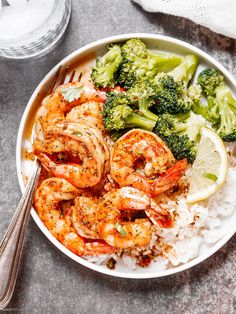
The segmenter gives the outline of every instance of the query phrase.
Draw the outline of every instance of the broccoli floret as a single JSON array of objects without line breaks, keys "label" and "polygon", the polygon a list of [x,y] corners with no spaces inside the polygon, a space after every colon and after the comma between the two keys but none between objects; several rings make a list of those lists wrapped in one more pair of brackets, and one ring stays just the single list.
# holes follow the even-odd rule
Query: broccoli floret
[{"label": "broccoli floret", "polygon": [[216,89],[215,103],[218,109],[218,112],[220,117],[220,121],[219,128],[217,128],[217,132],[220,137],[224,140],[229,142],[236,141],[236,99],[233,98],[231,91],[226,85],[222,84]]},{"label": "broccoli floret", "polygon": [[193,163],[196,157],[196,146],[198,142],[200,130],[203,125],[205,125],[205,121],[202,117],[197,115],[192,112],[187,112],[189,113],[178,115],[171,115],[167,113],[160,115],[153,131],[164,140],[171,150],[176,159],[180,160],[187,157],[189,163]]},{"label": "broccoli floret", "polygon": [[103,119],[105,128],[108,132],[111,131],[118,131],[123,129],[136,127],[145,129],[151,131],[155,125],[155,121],[142,116],[134,111],[134,104],[128,95],[124,93],[108,93],[107,96],[106,102],[103,108]]},{"label": "broccoli floret", "polygon": [[155,104],[156,98],[156,90],[155,92],[156,87],[147,79],[143,80],[141,80],[136,83],[133,87],[129,89],[127,93],[129,96],[133,101],[137,101],[139,113],[145,117],[156,121],[158,117],[157,116],[157,115],[150,111],[150,108]]},{"label": "broccoli floret", "polygon": [[220,119],[219,109],[217,104],[215,101],[215,96],[217,87],[218,87],[222,84],[223,80],[223,76],[216,70],[212,68],[207,68],[200,72],[200,73],[198,77],[198,85],[201,86],[202,92],[207,98],[207,104],[202,104],[200,103],[193,108],[194,112],[200,114],[211,123],[213,128],[217,129],[219,127],[220,123]]},{"label": "broccoli floret", "polygon": [[152,111],[156,112],[158,114],[166,113],[167,112],[172,114],[183,113],[188,112],[194,104],[199,102],[201,97],[201,87],[198,85],[192,85],[188,88],[185,87],[182,81],[180,82],[175,82],[173,77],[170,74],[161,73],[156,76],[154,80],[145,79],[143,80],[140,79],[134,86],[130,88],[128,92],[130,96],[138,99],[139,106],[139,110],[144,116],[154,120],[158,119]]},{"label": "broccoli floret", "polygon": [[187,93],[189,97],[192,101],[192,107],[197,106],[199,105],[201,100],[202,94],[202,90],[200,86],[201,85],[195,84],[194,85],[190,85],[187,90]]},{"label": "broccoli floret", "polygon": [[171,70],[175,67],[180,63],[182,59],[180,56],[172,55],[168,55],[152,53],[145,45],[140,39],[129,39],[121,48],[122,56],[123,60],[120,67],[118,79],[118,83],[127,88],[129,88],[133,86],[137,80],[141,79],[146,78],[152,79],[158,72],[167,72]]},{"label": "broccoli floret", "polygon": [[171,76],[167,75],[159,75],[158,81],[156,80],[156,90],[155,88],[156,94],[155,99],[156,99],[155,103],[156,105],[152,107],[154,111],[159,114],[166,113],[170,113],[174,114],[187,112],[195,105],[199,103],[201,96],[201,90],[195,86],[190,86],[189,88],[185,88],[181,82],[175,82]]},{"label": "broccoli floret", "polygon": [[95,86],[105,88],[103,87],[112,86],[112,88],[115,84],[115,82],[117,71],[122,61],[121,50],[121,49],[119,45],[115,45],[108,48],[109,49],[107,53],[102,57],[98,59],[97,58],[96,64],[92,69],[91,77],[95,85]]},{"label": "broccoli floret", "polygon": [[202,116],[209,122],[210,122],[211,126],[216,130],[219,128],[221,119],[219,112],[219,109],[214,99],[215,98],[209,98],[207,104],[203,103],[199,103],[197,106],[193,107],[193,109],[194,113],[195,113]]},{"label": "broccoli floret", "polygon": [[187,87],[189,82],[192,78],[197,66],[198,62],[197,58],[192,55],[187,55],[177,67],[173,71],[166,73],[168,74],[162,73],[158,74],[154,79],[154,83],[156,87],[156,105],[153,110],[159,114],[168,112],[169,113],[183,113],[189,111],[196,101],[199,101],[201,94],[201,90],[196,87]]},{"label": "broccoli floret", "polygon": [[198,78],[198,82],[201,86],[203,91],[207,97],[207,104],[204,108],[201,113],[211,124],[221,138],[226,141],[236,141],[236,100],[233,96],[231,91],[226,85],[223,81],[223,77],[216,69],[207,68],[200,73]]},{"label": "broccoli floret", "polygon": [[199,99],[196,98],[192,107],[193,112],[204,117],[205,119],[211,123],[212,127],[217,129],[219,127],[220,123],[220,117],[218,107],[214,100],[215,99],[211,96],[208,97],[208,101],[207,103],[203,103],[200,101],[200,97]]},{"label": "broccoli floret", "polygon": [[218,86],[222,83],[224,78],[223,77],[218,71],[212,68],[206,68],[199,74],[198,79],[198,83],[201,87],[203,92],[206,96],[215,96],[215,91]]},{"label": "broccoli floret", "polygon": [[183,113],[189,111],[191,107],[191,99],[188,99],[187,94],[183,92],[183,88],[182,84],[174,81],[173,77],[165,74],[160,74],[155,78],[156,92],[156,104],[153,108],[154,111],[159,114],[166,113]]}]

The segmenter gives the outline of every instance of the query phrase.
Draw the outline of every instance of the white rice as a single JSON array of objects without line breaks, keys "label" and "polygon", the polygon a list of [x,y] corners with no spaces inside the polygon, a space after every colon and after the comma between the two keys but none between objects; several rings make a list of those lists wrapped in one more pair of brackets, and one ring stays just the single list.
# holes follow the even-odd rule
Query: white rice
[{"label": "white rice", "polygon": [[174,227],[169,229],[159,229],[158,234],[169,248],[162,253],[166,256],[172,265],[176,266],[181,263],[185,263],[198,256],[200,247],[203,243],[210,244],[215,244],[220,238],[226,234],[228,230],[222,222],[223,218],[230,216],[235,209],[236,203],[236,195],[235,191],[236,181],[236,173],[235,168],[229,166],[226,182],[222,188],[215,194],[207,200],[192,205],[188,205],[185,200],[185,197],[179,195],[177,202],[168,201],[166,207],[170,206],[176,212]]},{"label": "white rice", "polygon": [[[231,216],[236,207],[236,194],[235,190],[236,184],[236,174],[235,161],[231,158],[226,181],[222,188],[216,193],[208,199],[192,205],[187,204],[184,195],[177,196],[175,201],[164,195],[162,206],[173,212],[175,217],[173,228],[161,229],[153,226],[153,237],[148,247],[123,251],[116,255],[105,255],[97,257],[92,257],[87,259],[98,264],[105,264],[111,256],[117,261],[122,263],[132,270],[136,270],[140,255],[151,254],[156,256],[152,262],[159,271],[171,267],[176,266],[182,263],[186,263],[200,254],[202,247],[212,245],[225,235],[228,230],[223,222],[226,218]],[[191,168],[187,174],[190,176]]]}]

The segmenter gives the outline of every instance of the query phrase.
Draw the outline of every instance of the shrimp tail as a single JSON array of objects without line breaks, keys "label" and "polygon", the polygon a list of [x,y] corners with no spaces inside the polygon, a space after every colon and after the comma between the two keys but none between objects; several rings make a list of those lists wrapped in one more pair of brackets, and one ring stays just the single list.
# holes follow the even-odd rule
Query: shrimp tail
[{"label": "shrimp tail", "polygon": [[186,169],[187,165],[187,159],[183,159],[178,161],[163,174],[161,175],[156,179],[154,181],[152,184],[152,191],[154,192],[150,193],[154,196],[162,193],[165,192],[171,188],[176,185],[176,184],[184,173]]},{"label": "shrimp tail", "polygon": [[155,225],[161,228],[172,228],[173,226],[173,219],[171,214],[167,211],[161,208],[156,204],[154,205],[153,203],[153,206],[152,206],[145,211],[146,214],[152,222]]},{"label": "shrimp tail", "polygon": [[94,256],[102,254],[110,254],[115,253],[116,249],[108,244],[104,241],[98,241],[94,242],[88,242],[85,244],[85,248],[84,255],[88,256],[90,255]]},{"label": "shrimp tail", "polygon": [[84,239],[76,234],[76,237],[74,234],[74,238],[76,239],[67,239],[66,237],[61,239],[59,239],[62,244],[75,254],[79,256],[83,256],[85,253],[85,243]]},{"label": "shrimp tail", "polygon": [[54,172],[56,168],[56,163],[52,161],[52,160],[46,153],[37,151],[36,149],[34,152],[34,153],[40,161],[44,168],[49,172]]}]

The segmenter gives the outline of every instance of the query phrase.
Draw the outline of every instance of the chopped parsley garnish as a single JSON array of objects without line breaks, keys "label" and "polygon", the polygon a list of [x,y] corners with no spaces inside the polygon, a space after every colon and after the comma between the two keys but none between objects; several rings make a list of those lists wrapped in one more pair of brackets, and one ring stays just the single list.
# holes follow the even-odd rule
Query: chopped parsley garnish
[{"label": "chopped parsley garnish", "polygon": [[73,130],[72,135],[80,136],[84,135],[80,132],[78,131],[74,131]]},{"label": "chopped parsley garnish", "polygon": [[80,98],[82,90],[83,90],[83,86],[72,86],[74,85],[70,86],[66,88],[61,89],[61,92],[63,97],[66,101],[71,102]]},{"label": "chopped parsley garnish", "polygon": [[219,179],[218,178],[215,174],[211,173],[205,173],[202,175],[206,178],[211,180],[215,182]]},{"label": "chopped parsley garnish", "polygon": [[116,221],[115,226],[116,230],[124,237],[126,236],[126,232],[122,226],[117,222]]}]

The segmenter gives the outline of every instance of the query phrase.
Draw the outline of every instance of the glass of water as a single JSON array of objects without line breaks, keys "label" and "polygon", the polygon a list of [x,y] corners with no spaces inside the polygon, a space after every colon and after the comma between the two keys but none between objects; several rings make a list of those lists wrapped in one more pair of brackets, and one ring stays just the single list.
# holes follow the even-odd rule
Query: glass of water
[{"label": "glass of water", "polygon": [[20,59],[39,56],[48,52],[58,43],[66,29],[70,18],[71,10],[71,0],[0,0],[0,56],[9,58]]}]

